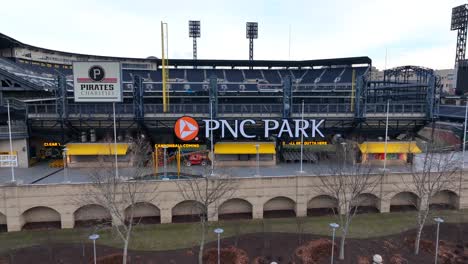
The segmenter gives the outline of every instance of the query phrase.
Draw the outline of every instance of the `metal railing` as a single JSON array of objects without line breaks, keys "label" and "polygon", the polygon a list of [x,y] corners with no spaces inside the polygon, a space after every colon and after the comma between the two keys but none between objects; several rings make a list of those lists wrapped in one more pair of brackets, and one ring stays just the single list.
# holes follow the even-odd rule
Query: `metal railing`
[{"label": "metal railing", "polygon": [[[283,112],[283,106],[280,104],[218,104],[218,114],[276,114]],[[87,116],[94,115],[112,115],[112,105],[108,104],[68,104],[68,115],[74,115]],[[304,113],[352,113],[350,104],[308,104],[304,106]],[[209,104],[170,104],[168,113],[173,114],[209,114]],[[424,113],[425,109],[425,104],[391,104],[389,113]],[[57,114],[57,109],[55,104],[27,104],[29,114],[43,115],[44,114]],[[134,115],[134,108],[133,104],[116,104],[116,115]],[[387,109],[385,104],[366,104],[366,113],[386,113]],[[163,114],[163,104],[145,104],[145,114]],[[292,108],[292,113],[301,113],[302,109],[301,104],[294,104]]]},{"label": "metal railing", "polygon": [[[403,114],[408,113],[424,113],[425,111],[425,105],[423,104],[391,104],[390,106],[389,113],[396,114],[394,113],[399,113]],[[366,112],[367,114],[372,113],[386,113],[387,111],[387,105],[385,104],[367,104],[366,107]]]},{"label": "metal railing", "polygon": [[[351,113],[351,105],[349,104],[310,104],[308,105],[304,105],[304,112],[307,113]],[[293,106],[293,113],[301,113],[302,111],[302,105],[300,104],[296,104],[294,105]]]}]

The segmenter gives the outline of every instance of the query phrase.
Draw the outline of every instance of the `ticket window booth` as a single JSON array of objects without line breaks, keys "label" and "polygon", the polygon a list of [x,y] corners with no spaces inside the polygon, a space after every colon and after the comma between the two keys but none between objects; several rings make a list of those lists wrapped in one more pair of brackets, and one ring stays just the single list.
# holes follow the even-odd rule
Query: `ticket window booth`
[{"label": "ticket window booth", "polygon": [[133,159],[129,152],[129,143],[117,143],[115,146],[114,143],[70,143],[66,145],[66,154],[67,166],[73,168],[100,167],[108,167],[115,166],[115,155],[117,152],[117,160],[120,167],[131,167],[133,164]]},{"label": "ticket window booth", "polygon": [[421,153],[421,149],[417,145],[415,141],[407,142],[392,141],[388,142],[385,148],[385,142],[365,142],[359,145],[361,156],[361,162],[364,164],[371,164],[380,165],[384,163],[385,157],[385,152],[387,159],[387,165],[397,165],[412,164],[414,155],[415,154]]},{"label": "ticket window booth", "polygon": [[214,147],[215,161],[218,166],[256,166],[257,162],[257,152],[259,157],[259,166],[274,166],[276,163],[276,150],[274,142],[217,142]]}]

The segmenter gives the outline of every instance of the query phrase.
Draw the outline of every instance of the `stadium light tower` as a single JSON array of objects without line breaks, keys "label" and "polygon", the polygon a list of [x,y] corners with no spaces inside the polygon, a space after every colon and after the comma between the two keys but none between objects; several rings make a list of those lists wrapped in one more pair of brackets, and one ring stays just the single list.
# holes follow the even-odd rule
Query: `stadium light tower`
[{"label": "stadium light tower", "polygon": [[252,61],[253,59],[253,40],[258,38],[258,23],[256,22],[247,22],[246,25],[246,38],[249,39],[249,60]]},{"label": "stadium light tower", "polygon": [[451,30],[458,30],[457,43],[456,56],[455,63],[455,67],[457,67],[458,62],[465,59],[467,39],[468,19],[468,4],[464,4],[453,8],[452,13]]},{"label": "stadium light tower", "polygon": [[189,37],[192,38],[193,38],[193,59],[196,60],[197,58],[197,38],[200,38],[201,35],[200,30],[200,21],[196,21],[190,20],[189,23]]}]

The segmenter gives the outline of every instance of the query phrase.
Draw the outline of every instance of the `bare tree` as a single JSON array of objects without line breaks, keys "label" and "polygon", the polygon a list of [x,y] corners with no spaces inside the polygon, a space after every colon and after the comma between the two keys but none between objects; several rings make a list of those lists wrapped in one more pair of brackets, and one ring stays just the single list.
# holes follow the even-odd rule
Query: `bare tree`
[{"label": "bare tree", "polygon": [[200,226],[200,239],[198,259],[199,264],[203,264],[203,255],[205,242],[207,234],[208,219],[218,214],[219,201],[231,198],[237,187],[237,182],[229,176],[224,174],[218,174],[214,176],[206,176],[209,174],[206,169],[203,177],[197,178],[189,178],[176,181],[181,194],[185,200],[189,200],[194,201],[193,206],[193,211],[199,216]]},{"label": "bare tree", "polygon": [[[130,171],[127,178],[117,177],[114,168],[115,164],[108,168],[95,170],[89,174],[91,183],[80,200],[80,203],[87,204],[96,204],[101,206],[107,210],[111,215],[113,219],[113,230],[123,243],[123,256],[122,263],[127,264],[128,249],[134,225],[138,223],[135,218],[135,209],[138,203],[143,202],[150,202],[154,199],[156,194],[157,184],[153,183],[149,185],[143,181],[138,179],[146,173],[146,165],[149,159],[147,154],[152,150],[150,146],[141,135],[130,145],[130,158],[133,162],[134,167]],[[127,210],[123,210],[126,206]]]},{"label": "bare tree", "polygon": [[402,183],[419,197],[418,205],[415,205],[418,209],[416,217],[417,231],[414,247],[414,254],[419,255],[420,244],[423,228],[430,213],[431,209],[431,200],[438,192],[456,187],[458,180],[457,172],[459,169],[458,165],[459,161],[455,157],[454,152],[442,149],[435,143],[429,142],[425,144],[425,151],[421,158],[422,165],[417,163],[411,167],[411,171],[409,179],[402,176]]},{"label": "bare tree", "polygon": [[[345,243],[351,223],[359,208],[358,208],[361,203],[365,202],[362,194],[368,193],[372,193],[381,180],[380,175],[371,175],[371,169],[369,166],[361,164],[346,164],[346,159],[343,159],[343,161],[339,161],[339,164],[333,165],[335,167],[329,167],[327,174],[323,173],[319,176],[321,184],[315,187],[320,194],[331,196],[337,199],[338,212],[334,211],[334,213],[340,226],[341,234],[339,258],[342,261],[345,257]],[[345,148],[342,153],[337,155],[339,160],[349,152]]]}]

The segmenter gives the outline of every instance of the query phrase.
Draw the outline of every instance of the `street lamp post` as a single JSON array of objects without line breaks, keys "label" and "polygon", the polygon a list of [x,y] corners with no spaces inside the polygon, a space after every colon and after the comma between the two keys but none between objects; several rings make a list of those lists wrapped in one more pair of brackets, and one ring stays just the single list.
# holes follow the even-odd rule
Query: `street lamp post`
[{"label": "street lamp post", "polygon": [[115,166],[115,176],[117,180],[119,178],[118,163],[117,145],[117,137],[116,120],[116,112],[115,103],[114,101],[112,105],[113,107],[113,121],[114,139],[114,148]]},{"label": "street lamp post", "polygon": [[167,146],[164,146],[163,149],[164,149],[163,154],[163,159],[164,165],[163,163],[164,173],[163,171],[164,175],[164,178],[167,178],[167,156],[166,158],[167,154]]},{"label": "street lamp post", "polygon": [[331,262],[329,263],[333,264],[334,256],[334,247],[335,235],[336,229],[340,226],[336,223],[330,223],[329,225],[332,229],[332,241],[331,258]]},{"label": "street lamp post", "polygon": [[[211,171],[210,176],[214,176],[214,162],[215,164],[214,158],[215,160],[214,147],[213,130],[212,128],[210,131],[210,138],[211,156]],[[212,125],[213,121],[213,104],[214,100],[210,99],[210,122]]]},{"label": "street lamp post", "polygon": [[218,228],[213,231],[217,234],[217,254],[218,252],[217,257],[217,263],[220,264],[220,235],[225,231],[221,228]]},{"label": "street lamp post", "polygon": [[258,144],[255,145],[256,149],[256,176],[260,176],[259,161],[259,149],[260,145]]},{"label": "street lamp post", "polygon": [[343,167],[345,166],[346,162],[346,147],[347,143],[345,142],[341,142],[341,144],[343,147],[344,158],[343,161]]},{"label": "street lamp post", "polygon": [[[303,168],[303,160],[304,142],[304,136],[301,130],[301,141],[300,158],[300,173],[304,173]],[[304,125],[304,99],[302,102],[301,120],[302,125]]]},{"label": "street lamp post", "polygon": [[466,101],[465,110],[464,131],[463,137],[462,152],[462,161],[460,174],[459,185],[459,192],[460,194],[462,190],[463,172],[464,174],[465,164],[466,139],[467,128],[468,114],[468,100]]},{"label": "street lamp post", "polygon": [[93,241],[93,245],[94,259],[94,264],[96,264],[97,263],[96,258],[96,244],[95,244],[97,239],[100,237],[98,234],[93,234],[89,236],[89,239]]},{"label": "street lamp post", "polygon": [[[13,156],[12,137],[11,126],[10,107],[9,100],[7,100],[7,107],[8,121],[9,139],[10,150],[10,154],[11,176],[11,181],[13,184],[16,180],[15,181],[14,161]],[[17,155],[16,154],[16,164],[18,161]]]},{"label": "street lamp post", "polygon": [[440,224],[444,222],[444,220],[442,218],[438,217],[433,220],[437,223],[436,239],[436,243],[435,256],[435,262],[433,263],[437,264],[438,260],[438,256],[439,240],[439,232]]},{"label": "street lamp post", "polygon": [[67,153],[68,149],[66,148],[64,148],[63,151],[63,160],[64,176],[64,183],[69,183],[70,181],[68,175],[68,170],[67,157]]}]

